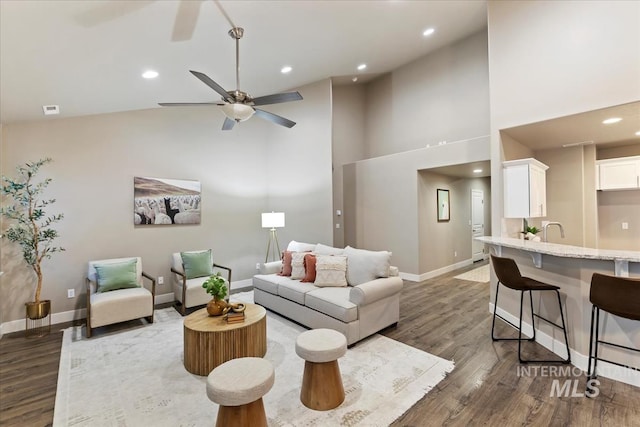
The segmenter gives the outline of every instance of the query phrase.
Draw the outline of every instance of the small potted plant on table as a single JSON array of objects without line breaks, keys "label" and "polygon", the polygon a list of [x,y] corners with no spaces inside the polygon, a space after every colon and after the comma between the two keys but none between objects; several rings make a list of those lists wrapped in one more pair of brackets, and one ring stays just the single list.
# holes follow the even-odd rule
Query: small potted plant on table
[{"label": "small potted plant on table", "polygon": [[207,304],[207,310],[210,316],[218,316],[226,313],[229,309],[227,302],[223,299],[227,296],[228,291],[226,281],[219,273],[217,273],[209,277],[201,286],[214,298]]}]

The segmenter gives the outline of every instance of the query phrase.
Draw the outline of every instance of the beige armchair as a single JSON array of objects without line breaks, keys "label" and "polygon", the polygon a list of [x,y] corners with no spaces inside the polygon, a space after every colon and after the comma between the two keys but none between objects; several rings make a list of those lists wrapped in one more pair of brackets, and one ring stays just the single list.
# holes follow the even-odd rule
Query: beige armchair
[{"label": "beige armchair", "polygon": [[[131,320],[144,317],[149,323],[153,323],[155,290],[156,280],[142,271],[142,262],[140,257],[91,261],[88,263],[87,284],[87,310],[86,333],[87,337],[91,338],[93,329],[102,326]],[[143,278],[148,279],[151,283],[151,290],[144,287]]]},{"label": "beige armchair", "polygon": [[[212,259],[211,250],[203,251],[192,251],[173,253],[172,258],[172,266],[171,270],[174,274],[172,275],[174,294],[174,299],[181,304],[180,311],[183,316],[186,315],[186,309],[197,306],[207,304],[212,298],[201,285],[218,269],[226,270],[227,276],[227,287],[230,287],[232,270],[230,268],[214,263]],[[212,268],[206,272],[194,272],[195,276],[186,273],[182,255],[185,254],[206,256],[208,265]]]}]

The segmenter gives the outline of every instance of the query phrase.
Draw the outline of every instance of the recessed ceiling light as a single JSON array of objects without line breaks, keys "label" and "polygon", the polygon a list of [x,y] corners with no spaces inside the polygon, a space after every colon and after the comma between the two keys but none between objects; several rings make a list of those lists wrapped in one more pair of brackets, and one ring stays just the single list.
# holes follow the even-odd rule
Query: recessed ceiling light
[{"label": "recessed ceiling light", "polygon": [[423,36],[427,37],[431,35],[435,32],[435,29],[433,28],[428,28],[423,32]]},{"label": "recessed ceiling light", "polygon": [[281,73],[286,74],[292,71],[292,67],[290,66],[285,66],[281,69]]},{"label": "recessed ceiling light", "polygon": [[148,79],[152,79],[158,77],[159,73],[157,71],[151,70],[146,70],[142,75],[143,78]]},{"label": "recessed ceiling light", "polygon": [[640,136],[640,131],[638,131],[636,132],[635,133],[636,136]]},{"label": "recessed ceiling light", "polygon": [[474,168],[473,173],[480,173],[484,171],[481,169],[475,169]]},{"label": "recessed ceiling light", "polygon": [[358,77],[353,77],[352,80],[354,83],[358,81]]},{"label": "recessed ceiling light", "polygon": [[360,71],[361,71],[367,68],[367,65],[363,63],[363,64],[358,65],[357,69]]},{"label": "recessed ceiling light", "polygon": [[617,123],[623,120],[621,119],[623,118],[616,117],[611,118],[607,119],[602,122],[604,124],[612,124]]}]

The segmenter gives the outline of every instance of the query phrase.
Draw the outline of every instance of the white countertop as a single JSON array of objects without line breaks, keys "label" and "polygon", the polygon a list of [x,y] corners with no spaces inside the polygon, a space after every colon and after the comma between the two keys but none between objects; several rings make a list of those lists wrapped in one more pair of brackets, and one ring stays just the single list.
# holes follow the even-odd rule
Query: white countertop
[{"label": "white countertop", "polygon": [[489,244],[518,249],[531,252],[561,257],[604,260],[635,262],[640,262],[640,251],[629,251],[619,250],[597,249],[552,243],[538,242],[514,238],[485,236],[474,239]]}]

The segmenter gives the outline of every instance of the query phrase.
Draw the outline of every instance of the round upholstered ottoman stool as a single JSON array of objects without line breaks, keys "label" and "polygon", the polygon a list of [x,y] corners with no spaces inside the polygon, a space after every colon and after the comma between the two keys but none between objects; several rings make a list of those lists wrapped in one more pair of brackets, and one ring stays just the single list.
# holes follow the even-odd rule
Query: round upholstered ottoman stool
[{"label": "round upholstered ottoman stool", "polygon": [[337,359],[346,354],[347,344],[346,338],[342,333],[328,329],[316,329],[307,331],[299,335],[296,341],[296,354],[305,360],[305,365],[300,396],[301,402],[308,408],[318,410],[329,410],[337,407],[344,401],[345,395]]},{"label": "round upholstered ottoman stool", "polygon": [[245,426],[254,426],[267,427],[267,422],[262,397],[271,389],[274,383],[274,369],[271,363],[265,359],[254,357],[231,359],[212,370],[207,379],[207,395],[210,400],[220,405],[216,422],[216,427]]}]

